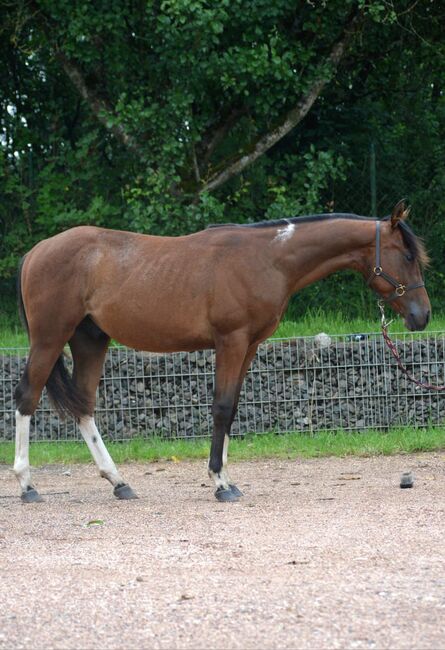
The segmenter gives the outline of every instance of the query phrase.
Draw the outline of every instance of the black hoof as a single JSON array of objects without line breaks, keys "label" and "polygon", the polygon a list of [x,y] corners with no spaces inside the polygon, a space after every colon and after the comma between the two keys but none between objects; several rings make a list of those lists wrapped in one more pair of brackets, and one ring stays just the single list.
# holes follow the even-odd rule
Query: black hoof
[{"label": "black hoof", "polygon": [[44,500],[37,491],[33,488],[29,488],[27,491],[22,493],[21,496],[21,500],[25,503],[34,503],[43,502]]},{"label": "black hoof", "polygon": [[220,487],[216,490],[215,495],[216,499],[221,502],[234,502],[238,500],[239,496],[232,490],[231,486],[227,489]]},{"label": "black hoof", "polygon": [[116,498],[123,500],[137,499],[138,497],[131,488],[128,484],[123,484],[115,487],[113,492]]},{"label": "black hoof", "polygon": [[242,492],[238,489],[236,485],[232,484],[229,485],[229,486],[233,494],[237,497],[239,497],[244,496]]}]

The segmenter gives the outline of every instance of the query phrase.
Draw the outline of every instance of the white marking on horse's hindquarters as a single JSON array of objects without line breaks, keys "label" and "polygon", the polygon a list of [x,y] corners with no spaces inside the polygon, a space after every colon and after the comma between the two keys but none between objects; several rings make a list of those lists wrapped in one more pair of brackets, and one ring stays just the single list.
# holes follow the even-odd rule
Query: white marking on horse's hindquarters
[{"label": "white marking on horse's hindquarters", "polygon": [[17,410],[15,414],[16,420],[15,456],[14,467],[14,472],[21,486],[22,492],[26,492],[29,487],[32,487],[29,460],[29,433],[31,416],[27,415],[23,415]]},{"label": "white marking on horse's hindquarters", "polygon": [[103,441],[97,428],[93,417],[85,416],[79,422],[79,428],[84,439],[90,451],[102,477],[106,478],[113,486],[119,485],[124,483]]},{"label": "white marking on horse's hindquarters", "polygon": [[277,233],[274,238],[274,241],[284,241],[288,239],[293,235],[295,228],[295,224],[291,223],[288,224],[288,225],[282,228],[278,228]]}]

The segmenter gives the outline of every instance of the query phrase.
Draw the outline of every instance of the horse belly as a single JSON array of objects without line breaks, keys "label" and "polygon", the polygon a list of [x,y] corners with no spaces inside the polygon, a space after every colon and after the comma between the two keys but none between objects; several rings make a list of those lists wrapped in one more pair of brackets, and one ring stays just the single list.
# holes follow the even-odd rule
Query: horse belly
[{"label": "horse belly", "polygon": [[111,338],[128,347],[146,351],[159,352],[191,351],[200,349],[213,348],[213,341],[209,328],[204,320],[189,313],[180,313],[173,309],[169,315],[160,314],[153,310],[143,315],[137,310],[132,310],[128,308],[116,311],[111,309],[109,313],[104,309],[102,314],[92,317],[95,321]]}]

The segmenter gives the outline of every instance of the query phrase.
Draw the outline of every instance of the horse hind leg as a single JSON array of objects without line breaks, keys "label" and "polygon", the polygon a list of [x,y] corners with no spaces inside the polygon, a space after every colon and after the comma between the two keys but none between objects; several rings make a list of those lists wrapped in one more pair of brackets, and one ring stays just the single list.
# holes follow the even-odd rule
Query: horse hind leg
[{"label": "horse hind leg", "polygon": [[15,413],[16,422],[14,472],[19,482],[21,489],[21,500],[28,503],[44,501],[35,488],[32,482],[29,459],[29,436],[31,415],[23,415],[18,407]]},{"label": "horse hind leg", "polygon": [[79,418],[79,429],[89,449],[102,477],[107,479],[114,488],[114,495],[120,499],[133,499],[137,497],[129,485],[123,480],[114,463],[105,445],[96,425],[93,414],[95,405],[96,391],[102,372],[103,365],[110,338],[87,317],[80,325],[69,342],[73,357],[73,378],[77,389],[81,391],[85,398],[87,406]]},{"label": "horse hind leg", "polygon": [[29,460],[29,444],[30,420],[36,409],[44,387],[54,370],[54,366],[63,348],[63,344],[59,346],[47,347],[32,344],[25,370],[15,391],[16,407],[15,453],[14,472],[21,488],[21,500],[27,503],[38,502],[43,500],[35,488],[32,481]]}]

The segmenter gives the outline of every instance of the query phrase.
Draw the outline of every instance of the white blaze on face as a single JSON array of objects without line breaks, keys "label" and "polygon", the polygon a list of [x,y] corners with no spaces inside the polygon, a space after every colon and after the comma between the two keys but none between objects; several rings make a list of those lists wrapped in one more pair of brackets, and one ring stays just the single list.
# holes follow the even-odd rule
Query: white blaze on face
[{"label": "white blaze on face", "polygon": [[285,241],[292,237],[294,233],[295,229],[295,224],[291,223],[287,223],[289,224],[283,227],[279,228],[278,228],[276,236],[274,237],[274,241]]}]

